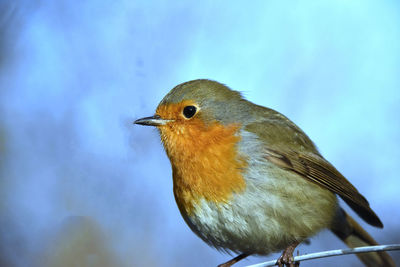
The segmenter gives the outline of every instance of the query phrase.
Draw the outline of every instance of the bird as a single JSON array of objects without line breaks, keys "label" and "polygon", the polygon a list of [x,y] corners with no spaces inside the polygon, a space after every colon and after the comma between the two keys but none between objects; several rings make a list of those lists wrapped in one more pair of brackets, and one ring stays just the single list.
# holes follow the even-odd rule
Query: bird
[{"label": "bird", "polygon": [[[382,222],[370,206],[366,198],[331,164],[324,158],[309,137],[294,123],[282,114],[272,109],[255,104],[245,99],[239,91],[233,90],[221,83],[207,79],[198,79],[179,84],[166,94],[159,104],[154,115],[135,120],[134,124],[154,126],[158,129],[163,145],[172,167],[174,197],[182,217],[192,231],[206,243],[220,251],[238,254],[234,258],[217,266],[228,267],[251,255],[264,255],[282,251],[282,255],[276,260],[279,266],[294,266],[293,253],[296,247],[324,229],[329,229],[349,247],[365,246],[378,244],[338,203],[339,196],[359,217],[372,226],[383,228]],[[394,261],[386,252],[356,254],[366,266],[395,266]]]}]

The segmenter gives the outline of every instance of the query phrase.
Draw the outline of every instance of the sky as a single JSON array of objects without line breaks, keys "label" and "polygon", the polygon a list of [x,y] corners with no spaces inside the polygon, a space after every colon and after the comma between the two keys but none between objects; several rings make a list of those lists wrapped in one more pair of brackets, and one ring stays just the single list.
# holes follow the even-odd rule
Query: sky
[{"label": "sky", "polygon": [[[400,204],[398,168],[400,164],[400,4],[396,1],[174,1],[44,1],[1,1],[0,10],[0,266],[216,266],[232,257],[210,248],[191,232],[182,219],[173,198],[171,168],[156,130],[131,124],[137,118],[153,115],[158,103],[168,91],[181,82],[201,78],[217,80],[242,93],[250,101],[279,111],[299,125],[314,141],[322,154],[365,195],[386,227],[382,230],[361,223],[381,244],[400,243]],[[311,239],[311,245],[300,245],[300,254],[346,247],[333,235],[326,230]],[[302,267],[316,264],[361,266],[355,256],[345,256],[304,263]],[[279,253],[264,257],[251,257],[236,265],[243,266],[277,258]],[[392,252],[393,256],[400,262],[400,252]]]}]

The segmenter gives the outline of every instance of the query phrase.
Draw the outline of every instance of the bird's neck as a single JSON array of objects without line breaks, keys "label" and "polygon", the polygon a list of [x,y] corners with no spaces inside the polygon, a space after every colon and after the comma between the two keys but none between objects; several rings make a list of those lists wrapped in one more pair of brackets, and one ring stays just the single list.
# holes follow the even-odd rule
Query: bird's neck
[{"label": "bird's neck", "polygon": [[238,155],[237,144],[241,138],[236,134],[240,126],[236,125],[225,126],[217,123],[206,128],[192,127],[184,127],[180,129],[174,128],[167,128],[160,129],[161,137],[168,156],[171,162],[173,170],[174,190],[175,197],[181,212],[190,215],[202,199],[206,201],[211,201],[217,204],[228,202],[234,193],[243,191],[246,185],[242,173],[244,168],[246,168],[246,160]]}]

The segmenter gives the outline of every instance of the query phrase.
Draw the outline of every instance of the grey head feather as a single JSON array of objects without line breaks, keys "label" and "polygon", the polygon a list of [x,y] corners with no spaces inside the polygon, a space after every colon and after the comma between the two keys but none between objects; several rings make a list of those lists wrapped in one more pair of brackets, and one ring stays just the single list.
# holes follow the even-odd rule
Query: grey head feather
[{"label": "grey head feather", "polygon": [[252,112],[250,102],[243,98],[240,92],[232,90],[223,84],[212,80],[204,79],[199,79],[186,82],[178,85],[169,92],[160,103],[159,105],[163,105],[171,103],[178,103],[187,100],[192,100],[195,104],[199,106],[201,110],[198,115],[201,116],[204,121],[208,122],[216,120],[223,124],[228,124],[240,122],[244,122],[248,115]]},{"label": "grey head feather", "polygon": [[217,121],[225,125],[235,123],[239,123],[244,130],[254,133],[264,142],[278,146],[287,145],[290,147],[303,147],[308,150],[318,152],[314,144],[302,130],[284,115],[274,110],[253,103],[243,98],[240,92],[232,90],[223,84],[215,81],[204,79],[199,79],[186,82],[178,85],[169,92],[159,104],[162,105],[181,102],[185,100],[191,100],[201,108],[197,115],[205,122],[210,123]]}]

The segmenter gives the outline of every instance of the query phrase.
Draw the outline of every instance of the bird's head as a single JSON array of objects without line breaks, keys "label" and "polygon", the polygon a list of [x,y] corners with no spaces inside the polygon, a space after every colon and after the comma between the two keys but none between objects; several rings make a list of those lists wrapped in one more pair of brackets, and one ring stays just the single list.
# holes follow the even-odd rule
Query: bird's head
[{"label": "bird's head", "polygon": [[239,92],[232,90],[220,83],[209,80],[194,80],[179,85],[172,89],[163,99],[157,107],[155,115],[136,120],[134,123],[148,126],[155,126],[159,129],[161,137],[168,154],[174,149],[186,149],[194,146],[198,149],[205,148],[209,143],[217,142],[225,137],[234,135],[240,127],[248,111],[248,102],[244,100]]}]

